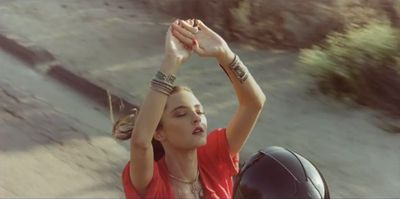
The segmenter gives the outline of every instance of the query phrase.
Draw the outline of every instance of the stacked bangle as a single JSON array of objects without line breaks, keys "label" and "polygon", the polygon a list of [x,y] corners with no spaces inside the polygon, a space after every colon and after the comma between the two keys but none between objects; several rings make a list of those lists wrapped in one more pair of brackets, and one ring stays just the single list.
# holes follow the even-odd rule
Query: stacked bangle
[{"label": "stacked bangle", "polygon": [[153,79],[152,78],[151,84],[151,88],[154,90],[164,94],[168,96],[172,92],[173,88],[173,84],[176,78],[174,75],[167,75],[163,73],[160,71],[158,71]]}]

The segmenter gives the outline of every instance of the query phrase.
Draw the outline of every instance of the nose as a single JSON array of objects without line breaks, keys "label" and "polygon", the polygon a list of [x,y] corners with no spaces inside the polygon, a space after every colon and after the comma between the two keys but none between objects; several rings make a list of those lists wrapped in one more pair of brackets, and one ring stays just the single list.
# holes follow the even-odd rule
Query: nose
[{"label": "nose", "polygon": [[201,122],[201,118],[199,114],[195,113],[193,113],[193,123],[196,124]]}]

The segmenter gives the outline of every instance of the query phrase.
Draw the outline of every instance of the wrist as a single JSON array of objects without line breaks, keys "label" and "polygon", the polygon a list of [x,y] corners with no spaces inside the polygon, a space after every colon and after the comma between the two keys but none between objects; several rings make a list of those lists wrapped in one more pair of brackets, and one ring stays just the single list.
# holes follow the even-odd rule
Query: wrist
[{"label": "wrist", "polygon": [[233,60],[235,56],[235,55],[231,49],[229,48],[225,50],[221,52],[221,53],[217,58],[220,65],[224,66],[224,67],[229,65]]},{"label": "wrist", "polygon": [[160,70],[160,71],[166,74],[176,74],[179,68],[182,63],[182,59],[179,58],[175,56],[171,55],[165,55],[165,58],[164,56],[162,64]]}]

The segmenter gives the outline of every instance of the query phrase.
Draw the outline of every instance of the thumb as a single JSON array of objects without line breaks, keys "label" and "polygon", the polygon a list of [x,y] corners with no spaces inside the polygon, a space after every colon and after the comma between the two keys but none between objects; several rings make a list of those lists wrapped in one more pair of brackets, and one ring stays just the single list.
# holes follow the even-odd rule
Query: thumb
[{"label": "thumb", "polygon": [[193,45],[192,49],[198,54],[201,56],[204,56],[205,55],[205,51],[200,47],[199,43],[195,38],[193,41]]},{"label": "thumb", "polygon": [[205,50],[205,49],[200,46],[198,41],[196,40],[194,40],[194,44],[192,48],[193,48],[193,49],[198,55],[203,56],[211,56],[211,54]]}]

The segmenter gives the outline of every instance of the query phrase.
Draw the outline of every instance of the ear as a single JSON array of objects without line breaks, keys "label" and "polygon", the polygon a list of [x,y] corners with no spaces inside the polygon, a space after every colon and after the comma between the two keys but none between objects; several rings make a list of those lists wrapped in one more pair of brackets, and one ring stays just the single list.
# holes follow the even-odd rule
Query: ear
[{"label": "ear", "polygon": [[154,139],[156,139],[156,140],[161,142],[162,141],[165,139],[165,134],[163,130],[161,129],[157,130],[156,131],[154,134]]}]

